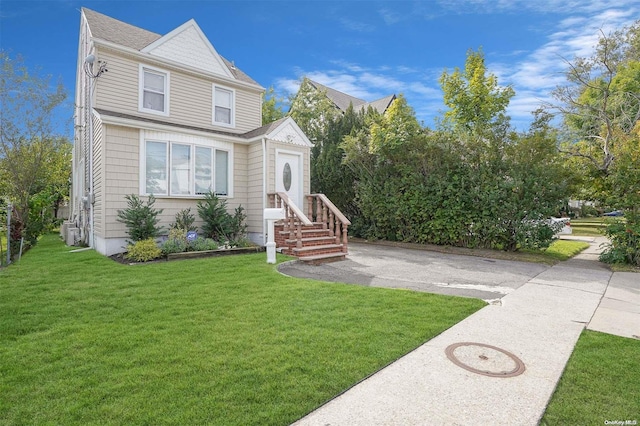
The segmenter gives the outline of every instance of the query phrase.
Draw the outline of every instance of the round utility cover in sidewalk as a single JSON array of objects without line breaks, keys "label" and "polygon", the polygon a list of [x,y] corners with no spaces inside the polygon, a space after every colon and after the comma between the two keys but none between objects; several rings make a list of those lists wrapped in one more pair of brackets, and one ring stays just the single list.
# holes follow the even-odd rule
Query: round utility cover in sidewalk
[{"label": "round utility cover in sidewalk", "polygon": [[459,342],[446,347],[445,352],[449,360],[460,367],[475,373],[491,377],[496,377],[505,378],[517,376],[521,374],[525,371],[525,365],[517,356],[503,349],[490,345],[480,343],[468,342]]}]

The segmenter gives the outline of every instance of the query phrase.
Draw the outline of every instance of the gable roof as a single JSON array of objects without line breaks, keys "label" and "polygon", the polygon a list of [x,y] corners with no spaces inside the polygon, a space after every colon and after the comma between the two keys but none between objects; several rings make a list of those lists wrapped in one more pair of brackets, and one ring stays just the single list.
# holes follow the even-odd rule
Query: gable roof
[{"label": "gable roof", "polygon": [[[176,31],[184,27],[192,27],[191,23],[197,25],[194,20],[191,20],[164,36],[132,25],[100,13],[83,7],[82,12],[86,18],[92,37],[116,44],[142,52],[145,52],[145,48],[158,41],[162,42],[162,37],[168,37]],[[236,67],[234,64],[215,52],[221,60],[221,69],[225,69],[236,79],[243,82],[255,85],[260,86],[258,83]],[[198,27],[197,29],[209,46],[213,47]]]},{"label": "gable roof", "polygon": [[142,49],[142,52],[155,55],[218,74],[233,78],[230,70],[194,20],[191,19]]},{"label": "gable roof", "polygon": [[395,94],[389,95],[383,98],[370,102],[355,97],[321,84],[310,79],[307,79],[312,86],[318,90],[325,91],[326,95],[334,104],[338,109],[344,113],[348,108],[351,103],[356,110],[361,109],[366,109],[370,106],[372,107],[380,113],[384,113],[396,96]]}]

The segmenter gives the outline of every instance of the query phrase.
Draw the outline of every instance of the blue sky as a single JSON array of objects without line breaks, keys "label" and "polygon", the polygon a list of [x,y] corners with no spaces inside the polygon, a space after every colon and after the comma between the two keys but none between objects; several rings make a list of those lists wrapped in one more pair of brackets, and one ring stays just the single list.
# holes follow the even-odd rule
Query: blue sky
[{"label": "blue sky", "polygon": [[[437,0],[415,1],[206,1],[73,0],[23,1],[1,0],[0,5],[0,47],[13,55],[21,54],[30,68],[41,67],[42,73],[62,78],[72,100],[74,92],[80,8],[86,7],[123,21],[160,34],[165,34],[193,17],[217,50],[266,88],[273,85],[279,94],[295,92],[300,78],[305,75],[323,84],[369,101],[394,93],[403,93],[424,125],[433,126],[433,119],[445,109],[438,80],[443,71],[463,67],[467,50],[482,47],[489,70],[498,76],[500,85],[511,85],[516,92],[508,111],[516,128],[526,129],[531,119],[531,112],[549,98],[553,88],[565,82],[562,72],[566,65],[562,60],[590,54],[600,30],[607,32],[628,25],[640,17],[640,0]],[[71,116],[73,112],[70,100],[61,114]],[[62,131],[70,134],[72,130],[69,123]]]}]

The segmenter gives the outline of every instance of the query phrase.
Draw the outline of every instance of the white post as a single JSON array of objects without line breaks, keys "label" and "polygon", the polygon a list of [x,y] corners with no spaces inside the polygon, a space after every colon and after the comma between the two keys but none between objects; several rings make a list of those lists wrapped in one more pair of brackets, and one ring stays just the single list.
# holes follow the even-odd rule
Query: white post
[{"label": "white post", "polygon": [[267,222],[267,241],[266,245],[267,257],[267,263],[272,264],[276,264],[276,248],[274,227],[275,221],[280,220],[285,218],[285,213],[283,208],[264,208],[264,218]]}]

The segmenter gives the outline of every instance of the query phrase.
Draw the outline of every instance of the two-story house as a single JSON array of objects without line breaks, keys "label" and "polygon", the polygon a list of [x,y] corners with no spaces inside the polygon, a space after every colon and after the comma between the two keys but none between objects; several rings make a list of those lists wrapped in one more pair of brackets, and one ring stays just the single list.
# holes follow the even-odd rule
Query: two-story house
[{"label": "two-story house", "polygon": [[[295,214],[303,215],[302,210],[313,209],[313,216],[320,202],[309,196],[309,156],[311,143],[291,117],[261,126],[262,87],[234,64],[218,54],[216,50],[193,19],[162,36],[85,8],[81,10],[75,106],[75,147],[73,152],[72,204],[71,223],[67,224],[67,240],[84,243],[107,255],[125,251],[127,235],[125,225],[117,221],[117,211],[126,207],[126,194],[155,195],[157,208],[164,209],[160,219],[165,228],[174,221],[175,213],[190,206],[196,212],[196,202],[211,190],[226,201],[231,210],[241,204],[246,210],[249,236],[255,243],[265,244],[264,208],[285,202],[301,207],[290,209],[293,226]],[[310,222],[295,216],[297,224]]]}]

